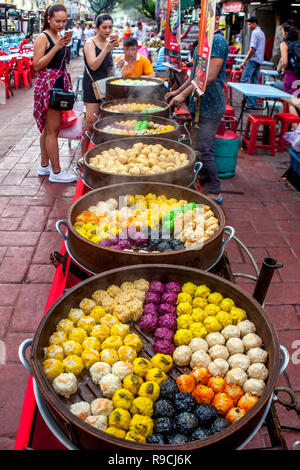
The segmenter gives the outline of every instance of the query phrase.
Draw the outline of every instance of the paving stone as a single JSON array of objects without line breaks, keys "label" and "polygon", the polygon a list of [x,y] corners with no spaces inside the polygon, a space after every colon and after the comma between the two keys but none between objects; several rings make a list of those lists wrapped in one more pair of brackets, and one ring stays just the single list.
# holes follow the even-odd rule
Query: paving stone
[{"label": "paving stone", "polygon": [[[1,405],[0,410],[0,420],[1,424],[0,431],[0,437],[7,437],[16,436],[26,389],[28,380],[28,373],[22,364],[10,364],[0,365],[1,384],[0,391],[0,401]],[[13,399],[11,398],[13,393]]]},{"label": "paving stone", "polygon": [[293,305],[282,305],[276,306],[272,305],[268,305],[267,301],[265,308],[265,310],[272,322],[276,330],[286,330],[290,329],[295,328],[295,329],[300,328],[300,320]]},{"label": "paving stone", "polygon": [[0,310],[0,340],[3,340],[6,335],[7,331],[13,312],[13,307],[2,307],[1,305]]},{"label": "paving stone", "polygon": [[1,283],[0,286],[0,305],[3,306],[15,306],[20,290],[21,286],[19,285],[15,285],[11,284]]},{"label": "paving stone", "polygon": [[45,226],[50,212],[50,208],[48,207],[40,207],[36,206],[34,207],[30,207],[20,226],[20,230],[28,230],[40,232],[43,231],[43,230]]},{"label": "paving stone", "polygon": [[30,332],[35,331],[43,315],[50,289],[51,284],[43,284],[25,284],[21,285],[20,292],[15,308],[14,315],[10,325],[10,332]]},{"label": "paving stone", "polygon": [[26,213],[28,210],[28,206],[24,205],[25,206],[12,206],[11,204],[5,208],[2,212],[1,216],[4,217],[24,217]]},{"label": "paving stone", "polygon": [[54,251],[60,251],[62,244],[62,237],[58,233],[48,232],[44,232],[41,236],[38,244],[37,245],[36,251],[33,258],[33,263],[44,264],[48,264],[50,255]]},{"label": "paving stone", "polygon": [[13,283],[21,283],[24,279],[25,275],[28,270],[31,261],[31,257],[11,257],[5,256],[2,261],[0,267],[0,282]]},{"label": "paving stone", "polygon": [[39,265],[41,264],[32,264],[29,269],[28,273],[26,277],[26,282],[31,283],[51,283],[53,280],[55,272],[55,268],[53,264],[43,265],[45,264]]},{"label": "paving stone", "polygon": [[39,240],[40,234],[39,232],[20,232],[22,231],[14,232],[10,232],[0,231],[0,246],[35,246]]},{"label": "paving stone", "polygon": [[18,354],[18,350],[20,345],[27,339],[30,339],[34,337],[34,332],[29,332],[27,333],[23,332],[21,333],[8,333],[5,340],[6,344],[6,362],[9,363],[19,363],[20,361]]},{"label": "paving stone", "polygon": [[2,230],[8,231],[12,231],[17,230],[22,221],[22,219],[20,218],[14,218],[0,217],[0,231],[4,231]]}]

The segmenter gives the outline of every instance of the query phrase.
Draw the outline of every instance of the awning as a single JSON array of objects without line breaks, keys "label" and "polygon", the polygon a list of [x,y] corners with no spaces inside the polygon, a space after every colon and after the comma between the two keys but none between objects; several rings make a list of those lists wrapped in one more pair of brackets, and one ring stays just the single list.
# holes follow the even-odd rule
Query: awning
[{"label": "awning", "polygon": [[242,8],[242,2],[240,1],[231,1],[224,3],[222,6],[222,11],[228,13],[237,13],[241,12]]}]

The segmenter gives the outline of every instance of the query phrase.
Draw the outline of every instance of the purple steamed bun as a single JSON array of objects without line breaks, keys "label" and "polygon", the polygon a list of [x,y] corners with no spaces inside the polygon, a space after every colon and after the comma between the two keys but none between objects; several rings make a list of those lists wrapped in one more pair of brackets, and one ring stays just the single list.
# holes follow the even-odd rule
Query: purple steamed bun
[{"label": "purple steamed bun", "polygon": [[149,290],[152,292],[155,292],[161,294],[165,291],[165,288],[163,283],[159,281],[152,281],[150,284]]},{"label": "purple steamed bun", "polygon": [[129,226],[127,229],[128,237],[132,239],[135,239],[136,235],[138,232],[136,227],[134,226]]},{"label": "purple steamed bun", "polygon": [[158,316],[159,312],[159,306],[157,304],[151,303],[147,303],[143,308],[143,313],[145,314],[149,314]]},{"label": "purple steamed bun", "polygon": [[140,328],[149,332],[152,332],[156,330],[158,323],[158,318],[156,315],[148,314],[144,314],[140,319],[139,324]]},{"label": "purple steamed bun", "polygon": [[171,342],[173,341],[174,333],[173,331],[167,328],[161,327],[162,328],[157,328],[154,335],[155,340],[165,340]]},{"label": "purple steamed bun", "polygon": [[121,250],[126,249],[131,249],[131,244],[129,240],[123,239],[125,240],[120,240],[118,244],[118,246],[119,246]]},{"label": "purple steamed bun", "polygon": [[117,245],[119,242],[119,240],[117,236],[113,236],[109,238],[108,241],[110,244],[110,246]]},{"label": "purple steamed bun", "polygon": [[176,305],[178,296],[176,292],[168,291],[169,292],[165,292],[162,294],[161,301],[163,303],[168,303],[172,305]]},{"label": "purple steamed bun", "polygon": [[165,314],[159,317],[159,325],[160,327],[169,329],[174,331],[176,328],[177,324],[177,320],[175,315],[169,314]]},{"label": "purple steamed bun", "polygon": [[175,315],[176,313],[176,307],[168,303],[161,303],[159,307],[159,313],[160,315],[167,314],[171,314]]},{"label": "purple steamed bun", "polygon": [[159,305],[160,303],[160,295],[159,293],[151,292],[147,292],[146,294],[144,303],[146,304],[153,303]]},{"label": "purple steamed bun", "polygon": [[132,239],[135,245],[139,247],[140,246],[146,246],[148,242],[148,238],[147,235],[142,232],[137,232],[135,236]]},{"label": "purple steamed bun", "polygon": [[106,240],[101,240],[99,243],[100,246],[109,247],[111,246],[110,240],[108,239]]},{"label": "purple steamed bun", "polygon": [[173,355],[174,349],[175,351],[175,346],[170,341],[164,340],[156,340],[153,346],[154,350],[156,353],[160,353],[168,355]]},{"label": "purple steamed bun", "polygon": [[168,282],[165,286],[165,291],[169,291],[173,292],[178,293],[181,291],[181,284],[177,282],[171,281],[172,282]]}]

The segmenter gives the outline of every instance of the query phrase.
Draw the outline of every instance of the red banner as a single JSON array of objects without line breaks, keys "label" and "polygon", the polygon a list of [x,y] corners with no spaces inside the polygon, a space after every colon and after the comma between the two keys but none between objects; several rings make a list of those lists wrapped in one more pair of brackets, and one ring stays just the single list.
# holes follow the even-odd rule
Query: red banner
[{"label": "red banner", "polygon": [[196,90],[200,96],[205,91],[211,51],[215,27],[215,18],[216,0],[202,0],[201,9],[201,13],[199,23],[199,32],[198,51],[195,76],[192,83],[196,88]]},{"label": "red banner", "polygon": [[168,0],[167,4],[166,23],[165,29],[164,52],[164,60],[163,64],[169,67],[179,71],[181,70],[181,59],[180,48],[181,34],[180,11],[180,0]]}]

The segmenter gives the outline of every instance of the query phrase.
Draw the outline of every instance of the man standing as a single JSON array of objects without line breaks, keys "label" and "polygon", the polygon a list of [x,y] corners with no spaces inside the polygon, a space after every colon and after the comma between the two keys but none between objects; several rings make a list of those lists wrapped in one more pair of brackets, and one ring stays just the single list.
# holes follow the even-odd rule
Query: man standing
[{"label": "man standing", "polygon": [[[228,46],[223,34],[218,28],[221,14],[220,8],[216,6],[215,31],[212,46],[210,62],[207,79],[207,84],[205,92],[201,98],[199,124],[193,128],[193,144],[195,150],[200,152],[200,160],[203,164],[201,175],[205,176],[207,183],[206,195],[218,203],[222,203],[221,186],[215,162],[215,138],[221,120],[226,108],[224,91],[224,87],[226,71],[226,63],[228,55]],[[171,97],[172,99],[169,105],[179,107],[189,96],[194,94],[194,86],[190,83],[194,78],[196,67],[198,48],[197,46],[194,55],[194,66],[189,80],[183,84],[180,88],[166,95],[166,99]],[[192,116],[194,119],[196,108],[195,100],[191,97],[189,109]]]},{"label": "man standing", "polygon": [[134,37],[138,42],[138,44],[142,44],[145,39],[147,38],[150,33],[150,28],[144,24],[143,25],[142,21],[140,21],[137,23],[137,27],[134,32]]},{"label": "man standing", "polygon": [[73,42],[75,43],[76,40],[76,44],[75,55],[78,56],[79,56],[80,46],[81,48],[82,33],[82,29],[80,23],[76,23],[76,24],[73,28]]},{"label": "man standing", "polygon": [[121,73],[123,77],[155,77],[155,73],[152,66],[150,60],[142,55],[138,54],[138,43],[136,39],[132,38],[128,38],[123,41],[124,56],[117,62],[116,67]]},{"label": "man standing", "polygon": [[[259,73],[260,65],[264,63],[265,36],[263,32],[257,23],[257,19],[254,17],[250,17],[247,21],[249,29],[252,31],[251,37],[250,48],[244,61],[242,62],[241,67],[244,68],[243,73],[241,79],[241,83],[247,83],[258,84],[259,80]],[[255,109],[257,105],[257,97],[247,97],[245,109]]]}]

